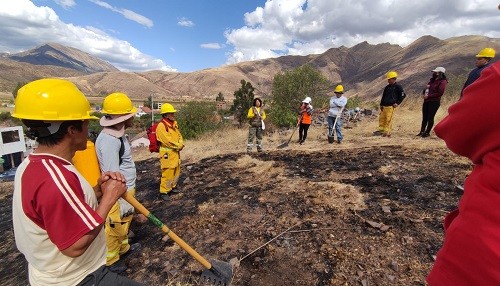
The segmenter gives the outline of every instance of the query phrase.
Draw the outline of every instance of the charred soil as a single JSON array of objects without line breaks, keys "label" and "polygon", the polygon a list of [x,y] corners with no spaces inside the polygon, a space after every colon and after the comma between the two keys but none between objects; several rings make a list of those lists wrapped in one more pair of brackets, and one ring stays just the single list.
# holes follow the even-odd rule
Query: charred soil
[{"label": "charred soil", "polygon": [[[445,214],[455,208],[461,194],[455,187],[461,184],[471,169],[471,165],[458,159],[445,148],[418,149],[396,145],[312,152],[285,150],[251,154],[242,153],[222,155],[183,165],[179,193],[164,201],[158,197],[159,165],[158,160],[150,159],[138,162],[137,199],[178,235],[205,258],[214,258],[234,264],[234,285],[425,285],[425,278],[433,263],[433,257],[441,246],[443,237],[442,221]],[[133,240],[142,244],[142,250],[126,258],[127,276],[150,285],[197,285],[203,266],[194,259],[152,224],[134,222],[131,227],[136,235]],[[0,199],[1,217],[0,225],[4,242],[0,248],[0,274],[4,285],[27,285],[24,257],[16,250],[13,238],[11,213],[12,183],[3,183]]]}]

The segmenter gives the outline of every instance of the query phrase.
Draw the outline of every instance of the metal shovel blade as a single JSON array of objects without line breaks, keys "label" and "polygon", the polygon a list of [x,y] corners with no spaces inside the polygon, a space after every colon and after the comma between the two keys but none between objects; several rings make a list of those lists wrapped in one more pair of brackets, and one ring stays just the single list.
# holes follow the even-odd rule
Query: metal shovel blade
[{"label": "metal shovel blade", "polygon": [[202,274],[200,279],[202,283],[202,285],[206,285],[229,286],[231,283],[233,275],[233,270],[232,265],[228,263],[214,259],[209,259],[212,267],[208,269],[203,270]]},{"label": "metal shovel blade", "polygon": [[286,142],[282,144],[277,147],[278,149],[282,149],[288,146],[289,144],[289,142]]}]

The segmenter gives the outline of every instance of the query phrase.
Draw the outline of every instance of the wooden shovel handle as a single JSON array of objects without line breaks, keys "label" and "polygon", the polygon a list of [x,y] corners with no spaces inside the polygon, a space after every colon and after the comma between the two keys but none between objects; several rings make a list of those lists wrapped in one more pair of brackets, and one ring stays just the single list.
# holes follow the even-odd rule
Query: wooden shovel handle
[{"label": "wooden shovel handle", "polygon": [[212,267],[211,263],[209,262],[199,254],[171,230],[153,214],[140,203],[137,199],[127,192],[121,197],[129,203],[139,212],[148,218],[153,224],[159,228],[171,238],[175,242],[183,249],[187,252],[207,269],[211,269]]}]

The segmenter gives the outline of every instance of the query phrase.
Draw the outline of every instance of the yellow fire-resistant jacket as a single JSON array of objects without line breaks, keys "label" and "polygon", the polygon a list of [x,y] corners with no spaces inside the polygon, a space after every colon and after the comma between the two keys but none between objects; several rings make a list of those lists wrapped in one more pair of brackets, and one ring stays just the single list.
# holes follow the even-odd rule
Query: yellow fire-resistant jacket
[{"label": "yellow fire-resistant jacket", "polygon": [[184,146],[183,142],[183,138],[180,131],[176,121],[173,122],[167,119],[163,119],[162,123],[158,124],[156,131],[156,135],[157,139],[160,144],[159,156],[160,160],[160,164],[162,169],[169,168],[175,168],[180,165],[180,157],[179,152]]}]

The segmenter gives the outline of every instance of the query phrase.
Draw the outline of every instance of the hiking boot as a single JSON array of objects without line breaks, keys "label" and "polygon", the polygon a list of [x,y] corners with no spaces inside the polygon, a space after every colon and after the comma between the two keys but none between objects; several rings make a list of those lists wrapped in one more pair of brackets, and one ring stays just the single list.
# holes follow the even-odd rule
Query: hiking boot
[{"label": "hiking boot", "polygon": [[300,140],[299,144],[302,145],[303,145],[305,141],[304,140]]},{"label": "hiking boot", "polygon": [[128,267],[125,264],[122,260],[118,260],[118,261],[109,266],[108,265],[108,269],[112,272],[119,274],[120,274],[126,271]]},{"label": "hiking boot", "polygon": [[129,256],[137,253],[141,251],[142,245],[139,243],[133,243],[132,245],[131,243],[129,250],[123,254],[120,255],[120,260],[124,259]]},{"label": "hiking boot", "polygon": [[341,144],[341,140],[337,140],[337,143],[340,144]]},{"label": "hiking boot", "polygon": [[379,130],[378,130],[374,132],[373,133],[374,136],[378,136],[383,135],[383,132]]},{"label": "hiking boot", "polygon": [[181,193],[181,192],[178,188],[175,188],[171,189],[168,193],[168,194],[173,195]]},{"label": "hiking boot", "polygon": [[424,133],[420,136],[424,138],[426,137],[429,137],[430,135],[430,134],[426,132],[427,133]]},{"label": "hiking boot", "polygon": [[422,137],[424,133],[425,132],[421,132],[419,133],[415,136],[419,136]]},{"label": "hiking boot", "polygon": [[257,152],[261,153],[262,151],[263,153],[263,149],[258,149]]},{"label": "hiking boot", "polygon": [[169,195],[166,193],[160,193],[159,199],[160,197],[160,199],[165,201],[169,201]]}]

